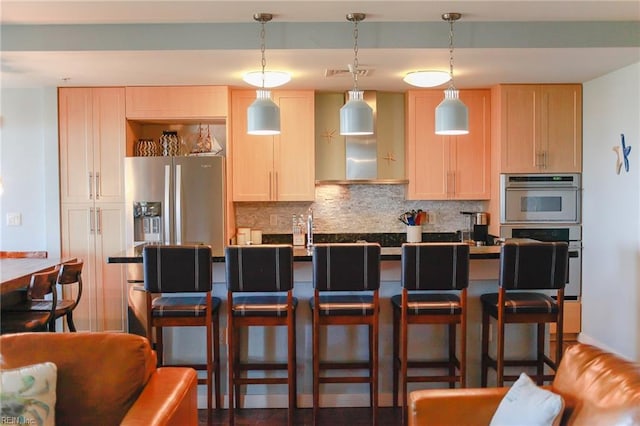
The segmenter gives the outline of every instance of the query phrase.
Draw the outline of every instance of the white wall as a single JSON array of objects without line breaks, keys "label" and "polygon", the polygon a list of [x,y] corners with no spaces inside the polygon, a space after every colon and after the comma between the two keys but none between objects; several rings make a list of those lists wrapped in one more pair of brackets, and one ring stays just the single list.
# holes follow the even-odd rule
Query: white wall
[{"label": "white wall", "polygon": [[[583,85],[583,144],[584,148],[583,175],[584,194],[583,215],[583,299],[582,332],[580,340],[607,348],[631,359],[640,360],[640,82],[640,62],[588,82]],[[624,134],[627,146],[631,145],[629,173],[623,167],[620,175],[616,174],[616,155],[611,148],[621,145],[620,134]]]},{"label": "white wall", "polygon": [[[3,179],[4,193],[0,197],[0,250],[47,250],[52,258],[60,255],[60,232],[58,154],[57,107],[57,90],[53,88],[35,88],[33,89],[3,89],[1,98],[0,151],[0,175]],[[10,213],[21,213],[22,226],[7,226],[6,216]]]}]

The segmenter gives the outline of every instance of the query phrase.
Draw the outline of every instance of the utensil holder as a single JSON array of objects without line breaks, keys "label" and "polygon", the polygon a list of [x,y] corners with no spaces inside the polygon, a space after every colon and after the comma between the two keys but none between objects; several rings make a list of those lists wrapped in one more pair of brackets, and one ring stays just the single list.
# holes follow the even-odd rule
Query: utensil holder
[{"label": "utensil holder", "polygon": [[423,242],[422,241],[422,226],[420,225],[407,225],[406,228],[406,242],[411,243]]}]

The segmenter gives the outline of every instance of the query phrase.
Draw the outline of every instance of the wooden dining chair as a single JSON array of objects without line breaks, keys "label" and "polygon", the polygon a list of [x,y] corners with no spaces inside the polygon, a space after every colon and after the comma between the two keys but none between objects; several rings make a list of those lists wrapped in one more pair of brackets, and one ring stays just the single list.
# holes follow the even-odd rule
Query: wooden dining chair
[{"label": "wooden dining chair", "polygon": [[[41,331],[52,330],[51,327],[55,320],[56,305],[57,297],[56,283],[60,269],[56,267],[48,271],[32,274],[30,282],[26,292],[26,301],[18,305],[2,308],[0,322],[0,330],[2,334],[18,332]],[[51,295],[51,300],[45,300],[46,295]]]}]

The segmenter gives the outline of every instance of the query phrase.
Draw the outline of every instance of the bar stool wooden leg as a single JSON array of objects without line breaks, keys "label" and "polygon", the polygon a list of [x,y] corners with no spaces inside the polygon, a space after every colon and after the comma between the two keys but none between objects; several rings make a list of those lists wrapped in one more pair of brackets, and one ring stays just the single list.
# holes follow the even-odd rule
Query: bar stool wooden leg
[{"label": "bar stool wooden leg", "polygon": [[398,309],[392,307],[393,315],[393,355],[392,362],[393,388],[392,392],[393,398],[393,408],[398,407],[399,376],[399,370],[401,366],[398,359],[400,350],[399,349],[399,342],[400,338],[399,323],[400,319],[398,314]]},{"label": "bar stool wooden leg", "polygon": [[466,365],[466,354],[467,346],[466,348],[467,334],[467,287],[461,291],[461,315],[460,319],[461,323],[460,325],[461,329],[460,348],[460,365],[459,369],[460,373],[460,384],[461,388],[466,388],[466,374],[467,370]]},{"label": "bar stool wooden leg", "polygon": [[488,313],[483,308],[482,317],[482,331],[481,346],[482,344],[481,353],[481,387],[487,387],[488,377],[488,351],[489,335],[490,317]]},{"label": "bar stool wooden leg", "polygon": [[[292,309],[288,313],[287,323],[288,345],[288,368],[287,370],[289,379],[288,390],[289,395],[288,414],[288,425],[293,426],[294,415],[294,411],[296,407],[296,361],[295,318]],[[293,304],[290,301],[289,305]]]},{"label": "bar stool wooden leg", "polygon": [[[457,325],[455,324],[449,324],[448,328],[449,340],[449,376],[455,376],[456,370],[456,342],[457,338],[456,333],[456,329]],[[456,381],[449,381],[449,388],[455,388]]]},{"label": "bar stool wooden leg", "polygon": [[[320,333],[319,316],[319,306],[315,306],[313,310],[312,331],[312,349],[313,353],[312,357],[313,367],[313,424],[316,425],[319,411],[319,391],[320,359],[319,342],[320,338],[319,333]],[[316,301],[320,301],[317,289],[314,296]]]},{"label": "bar stool wooden leg", "polygon": [[231,311],[232,298],[231,294],[228,295],[229,305],[228,309],[229,311],[227,326],[228,334],[228,349],[227,353],[228,363],[228,399],[229,421],[229,425],[235,425],[235,420],[234,413],[235,409],[234,400],[234,385],[235,363],[235,347],[236,343],[235,339],[236,335],[234,328],[233,319]]},{"label": "bar stool wooden leg", "polygon": [[373,362],[371,378],[373,384],[372,391],[373,399],[372,408],[373,422],[373,426],[377,426],[378,422],[377,410],[378,406],[378,372],[379,356],[378,352],[379,340],[379,296],[378,292],[375,292],[374,297],[374,317],[372,342]]},{"label": "bar stool wooden leg", "polygon": [[240,357],[241,335],[240,331],[237,326],[234,330],[235,335],[234,338],[234,349],[233,353],[234,361],[234,375],[235,383],[234,381],[235,393],[235,408],[241,408],[241,385],[237,381],[242,375]]},{"label": "bar stool wooden leg", "polygon": [[537,328],[536,367],[536,382],[539,386],[543,385],[544,380],[545,354],[545,346],[544,342],[545,336],[545,323],[538,323]]},{"label": "bar stool wooden leg", "polygon": [[214,368],[215,379],[214,383],[215,391],[215,405],[217,410],[221,409],[221,394],[220,371],[220,349],[219,338],[220,334],[219,319],[218,315],[213,315],[213,337],[212,335],[214,351],[213,349],[214,364],[213,368]]},{"label": "bar stool wooden leg", "polygon": [[213,364],[212,362],[213,358],[213,328],[206,327],[206,340],[207,346],[206,350],[207,370],[206,384],[207,388],[207,418],[209,422],[212,417],[212,402],[213,394],[212,396]]}]

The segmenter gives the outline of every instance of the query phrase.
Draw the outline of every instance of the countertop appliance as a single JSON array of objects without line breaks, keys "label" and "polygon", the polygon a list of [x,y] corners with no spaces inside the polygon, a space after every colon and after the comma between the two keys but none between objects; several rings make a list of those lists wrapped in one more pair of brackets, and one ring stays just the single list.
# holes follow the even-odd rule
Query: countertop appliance
[{"label": "countertop appliance", "polygon": [[[143,243],[186,244],[206,244],[211,246],[214,255],[223,256],[225,244],[224,230],[225,216],[225,158],[221,156],[158,156],[156,157],[126,157],[125,162],[126,228],[127,245],[131,246]],[[128,318],[129,332],[146,335],[146,299],[143,291],[139,291],[143,283],[143,275],[142,264],[129,264],[127,270],[127,280],[129,284],[129,303]]]},{"label": "countertop appliance", "polygon": [[500,179],[500,224],[519,223],[572,223],[579,224],[581,219],[581,174],[501,174]]},{"label": "countertop appliance", "polygon": [[530,224],[502,225],[500,228],[500,237],[505,238],[527,238],[542,241],[564,241],[568,243],[569,247],[569,262],[568,281],[565,288],[565,298],[568,300],[577,300],[581,295],[581,256],[582,252],[581,231],[581,225],[577,224],[550,224]]}]

